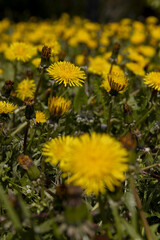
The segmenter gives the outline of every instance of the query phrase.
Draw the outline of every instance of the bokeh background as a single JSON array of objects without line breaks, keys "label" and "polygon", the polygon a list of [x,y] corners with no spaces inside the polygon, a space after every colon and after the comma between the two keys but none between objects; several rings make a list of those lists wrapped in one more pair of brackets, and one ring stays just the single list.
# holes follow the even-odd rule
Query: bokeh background
[{"label": "bokeh background", "polygon": [[137,19],[141,20],[148,16],[153,15],[159,18],[160,12],[160,0],[0,0],[0,18],[2,19],[5,17],[7,17],[14,21],[20,21],[24,20],[24,21],[28,20],[31,16],[35,16],[40,19],[52,18],[53,19],[58,18],[63,12],[67,12],[72,16],[78,15],[89,19],[93,21],[104,22],[113,21],[117,21],[125,17],[129,17],[133,19]]}]

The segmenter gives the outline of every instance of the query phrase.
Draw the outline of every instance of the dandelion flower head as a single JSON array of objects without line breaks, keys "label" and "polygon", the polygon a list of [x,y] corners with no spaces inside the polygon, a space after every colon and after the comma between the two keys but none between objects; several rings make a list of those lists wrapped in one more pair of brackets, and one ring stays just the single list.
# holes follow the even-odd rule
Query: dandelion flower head
[{"label": "dandelion flower head", "polygon": [[11,61],[17,60],[20,61],[26,62],[32,58],[36,53],[36,48],[29,44],[22,42],[15,42],[13,43],[12,43],[10,47],[6,49],[5,54],[6,58]]},{"label": "dandelion flower head", "polygon": [[132,72],[136,75],[143,76],[145,75],[145,72],[142,66],[141,67],[138,63],[132,62],[128,62],[127,64],[126,62],[126,67]]},{"label": "dandelion flower head", "polygon": [[124,172],[128,170],[127,160],[128,162],[126,150],[122,147],[120,143],[108,135],[102,134],[92,133],[91,136],[88,134],[84,134],[71,143],[73,144],[68,145],[66,154],[64,156],[65,161],[66,159],[65,168],[66,172],[70,173],[70,178],[66,181],[73,184],[78,185],[85,189],[86,193],[89,194],[93,193],[96,195],[100,192],[105,193],[105,185],[110,191],[114,191],[115,187],[113,186],[117,186],[125,179]]},{"label": "dandelion flower head", "polygon": [[3,114],[1,113],[7,114],[12,112],[18,107],[12,103],[11,103],[4,101],[0,101],[0,114]]},{"label": "dandelion flower head", "polygon": [[60,137],[53,139],[48,142],[44,144],[43,153],[43,155],[47,157],[46,161],[49,162],[53,165],[57,165],[59,162],[61,169],[65,165],[64,156],[66,153],[66,147],[72,143],[73,139],[73,137],[69,136],[64,136]]},{"label": "dandelion flower head", "polygon": [[23,101],[24,101],[26,97],[33,97],[34,95],[35,89],[35,85],[34,80],[31,80],[27,78],[28,79],[25,79],[18,84],[16,91],[17,97],[19,98]]},{"label": "dandelion flower head", "polygon": [[66,98],[60,97],[52,97],[51,99],[50,97],[48,103],[49,111],[52,117],[57,118],[61,117],[63,115],[68,112],[71,106],[71,101],[69,100],[64,99]]},{"label": "dandelion flower head", "polygon": [[102,85],[101,86],[105,88],[105,90],[109,92],[111,91],[116,93],[120,92],[121,93],[125,91],[128,84],[128,81],[124,74],[122,70],[121,71],[117,72],[119,71],[114,72],[113,70],[110,74],[107,74],[102,82]]},{"label": "dandelion flower head", "polygon": [[44,113],[40,111],[36,111],[36,118],[35,119],[36,123],[45,123],[47,119],[46,118],[45,113]]},{"label": "dandelion flower head", "polygon": [[57,62],[51,65],[47,70],[48,73],[50,77],[54,79],[56,82],[60,84],[63,83],[66,88],[67,85],[72,86],[82,86],[82,84],[84,81],[86,77],[84,71],[83,72],[80,68],[69,62],[63,61],[65,62]]},{"label": "dandelion flower head", "polygon": [[151,72],[147,74],[146,74],[144,78],[144,80],[145,84],[146,84],[150,87],[158,91],[160,91],[160,72]]}]

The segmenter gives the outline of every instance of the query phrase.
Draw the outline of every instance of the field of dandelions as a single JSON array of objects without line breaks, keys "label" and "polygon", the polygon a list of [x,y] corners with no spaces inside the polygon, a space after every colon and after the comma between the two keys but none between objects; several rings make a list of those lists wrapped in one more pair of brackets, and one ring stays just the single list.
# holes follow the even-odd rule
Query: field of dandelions
[{"label": "field of dandelions", "polygon": [[7,19],[0,21],[0,170],[0,240],[138,240],[160,240],[160,113],[160,26],[157,18],[150,16],[144,22],[136,21],[127,18],[117,22],[101,24],[77,17],[70,18],[67,14],[63,14],[58,20],[36,22],[35,18],[27,22],[12,23]]}]

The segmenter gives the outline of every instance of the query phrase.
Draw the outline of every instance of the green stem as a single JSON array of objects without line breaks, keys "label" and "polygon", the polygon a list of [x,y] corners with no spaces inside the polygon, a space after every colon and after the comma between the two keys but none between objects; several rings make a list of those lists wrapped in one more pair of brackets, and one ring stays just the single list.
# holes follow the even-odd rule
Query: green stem
[{"label": "green stem", "polygon": [[29,150],[31,145],[32,145],[33,140],[35,136],[36,132],[37,129],[35,127],[33,134],[32,134],[30,142],[27,147],[27,150]]},{"label": "green stem", "polygon": [[109,104],[109,112],[107,126],[107,133],[110,133],[111,125],[111,121],[112,107],[113,101],[113,97],[111,97]]},{"label": "green stem", "polygon": [[30,125],[30,122],[28,121],[25,132],[24,139],[23,151],[25,155],[26,150],[27,142],[28,133]]},{"label": "green stem", "polygon": [[113,63],[111,63],[110,70],[109,69],[109,74],[111,74],[113,66]]},{"label": "green stem", "polygon": [[106,223],[107,221],[105,209],[104,202],[102,198],[102,194],[100,192],[98,196],[98,200],[99,206],[100,214],[102,218],[103,223]]},{"label": "green stem", "polygon": [[14,63],[14,82],[16,82],[17,70],[17,66],[18,62],[16,60]]},{"label": "green stem", "polygon": [[145,216],[145,214],[142,208],[142,204],[137,191],[135,184],[133,179],[131,177],[131,187],[135,198],[136,204],[137,202],[137,207],[139,211],[140,216],[145,230],[146,234],[148,240],[154,240],[150,229],[149,225]]},{"label": "green stem", "polygon": [[44,188],[45,174],[44,175],[45,171],[45,163],[44,158],[42,158],[41,163],[41,199],[43,202],[44,198],[44,194],[45,188]]},{"label": "green stem", "polygon": [[44,68],[43,67],[41,74],[40,72],[40,77],[37,85],[36,92],[35,90],[34,102],[36,102],[37,97],[38,93],[42,80],[44,72]]}]

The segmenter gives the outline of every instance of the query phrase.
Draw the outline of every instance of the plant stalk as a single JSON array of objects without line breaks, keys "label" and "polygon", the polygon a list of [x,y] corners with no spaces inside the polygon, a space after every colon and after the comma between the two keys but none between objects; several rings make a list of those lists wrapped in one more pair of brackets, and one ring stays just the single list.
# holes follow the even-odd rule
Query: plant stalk
[{"label": "plant stalk", "polygon": [[109,103],[109,112],[107,126],[107,133],[110,133],[111,126],[111,122],[112,108],[113,102],[113,98],[112,95]]},{"label": "plant stalk", "polygon": [[34,104],[36,101],[38,93],[42,80],[44,72],[44,68],[43,68],[40,74],[40,76],[37,86],[35,93],[34,100]]},{"label": "plant stalk", "polygon": [[148,240],[154,240],[150,229],[149,225],[145,216],[145,214],[142,207],[142,204],[137,191],[133,178],[131,178],[131,187],[134,195],[138,210],[139,210],[139,213],[144,227],[146,234]]},{"label": "plant stalk", "polygon": [[28,133],[30,125],[30,121],[28,121],[25,132],[24,139],[23,151],[25,155],[26,150],[27,142]]},{"label": "plant stalk", "polygon": [[106,223],[107,221],[105,210],[104,202],[102,198],[102,194],[100,192],[98,196],[98,200],[99,206],[100,214],[102,218],[103,223]]}]

